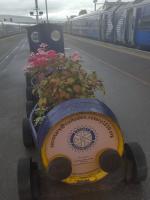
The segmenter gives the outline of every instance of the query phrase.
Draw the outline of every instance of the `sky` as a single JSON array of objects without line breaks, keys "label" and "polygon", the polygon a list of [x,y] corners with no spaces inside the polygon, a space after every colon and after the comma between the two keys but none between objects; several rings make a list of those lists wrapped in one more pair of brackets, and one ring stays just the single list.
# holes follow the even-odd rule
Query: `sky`
[{"label": "sky", "polygon": [[[94,7],[93,0],[47,0],[48,4],[49,18],[54,19],[65,19],[70,16],[73,15],[78,15],[79,11],[83,9],[86,9],[88,12],[94,10]],[[35,7],[35,0],[0,0],[0,14],[5,14],[18,15],[29,16],[29,13],[31,10],[32,12]],[[44,12],[43,19],[45,16],[45,0],[38,0],[38,2],[40,10]],[[98,0],[99,4],[100,3],[104,2],[104,0]],[[98,5],[98,6],[99,7],[101,4]],[[114,1],[116,0],[111,0]]]}]

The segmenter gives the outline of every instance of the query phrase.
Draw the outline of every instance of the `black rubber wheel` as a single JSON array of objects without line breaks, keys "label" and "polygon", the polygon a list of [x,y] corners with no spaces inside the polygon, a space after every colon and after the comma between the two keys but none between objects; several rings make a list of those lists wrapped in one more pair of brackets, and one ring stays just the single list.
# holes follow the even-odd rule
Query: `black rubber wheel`
[{"label": "black rubber wheel", "polygon": [[27,72],[25,75],[26,79],[26,86],[29,87],[31,86],[31,78],[32,80],[31,74]]},{"label": "black rubber wheel", "polygon": [[59,157],[57,158],[56,158],[50,162],[48,170],[48,174],[51,180],[56,181],[60,181],[70,176],[72,171],[72,165],[70,160],[64,157]]},{"label": "black rubber wheel", "polygon": [[33,94],[32,93],[32,89],[34,89],[30,86],[29,85],[26,89],[26,98],[29,102],[31,99],[31,102],[34,98]]},{"label": "black rubber wheel", "polygon": [[34,106],[34,105],[33,101],[27,101],[26,104],[26,110],[27,118],[29,118],[31,113]]},{"label": "black rubber wheel", "polygon": [[30,119],[24,118],[22,124],[22,129],[23,139],[23,143],[26,148],[29,148],[34,147],[34,144],[32,136],[32,131],[29,120]]},{"label": "black rubber wheel", "polygon": [[121,168],[122,164],[122,159],[118,152],[116,150],[112,149],[108,149],[106,150],[101,154],[99,158],[99,162],[100,168],[104,171],[108,173],[112,173],[116,171],[120,168]]},{"label": "black rubber wheel", "polygon": [[147,177],[148,170],[147,165],[145,153],[144,154],[143,150],[139,144],[135,142],[131,143],[126,143],[125,146],[125,152],[124,156],[125,160],[125,181],[128,182],[135,183],[139,183],[145,180]]},{"label": "black rubber wheel", "polygon": [[18,161],[17,175],[18,183],[18,188],[19,200],[38,200],[39,198],[39,190],[40,189],[39,182],[39,172],[37,163],[31,161],[33,160],[29,158],[23,158]]}]

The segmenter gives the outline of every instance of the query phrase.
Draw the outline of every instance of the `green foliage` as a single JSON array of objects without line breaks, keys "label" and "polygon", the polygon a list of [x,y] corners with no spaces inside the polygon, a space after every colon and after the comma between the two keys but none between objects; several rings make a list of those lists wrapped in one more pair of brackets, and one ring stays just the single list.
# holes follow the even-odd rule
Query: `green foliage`
[{"label": "green foliage", "polygon": [[38,102],[38,109],[37,113],[38,117],[36,120],[36,125],[42,121],[44,119],[42,114],[45,114],[44,110],[45,111],[46,111],[48,107],[49,109],[53,107],[66,100],[72,99],[75,98],[95,98],[95,91],[97,90],[102,91],[105,95],[105,90],[102,81],[97,78],[96,72],[93,72],[89,74],[83,69],[82,69],[81,65],[77,64],[75,66],[70,63],[65,69],[56,71],[56,72],[47,77],[47,79],[43,80],[40,84],[38,88],[39,101]]},{"label": "green foliage", "polygon": [[64,101],[75,98],[95,98],[95,91],[102,91],[105,95],[105,90],[102,81],[97,78],[96,72],[87,73],[87,72],[82,66],[79,61],[81,56],[77,52],[73,53],[70,57],[66,57],[62,54],[57,54],[56,52],[49,50],[51,51],[45,52],[41,51],[41,54],[33,55],[30,59],[30,67],[28,67],[28,72],[37,80],[32,92],[35,95],[39,97],[38,106],[35,113],[35,126],[40,125],[44,119],[47,112],[55,106]]}]

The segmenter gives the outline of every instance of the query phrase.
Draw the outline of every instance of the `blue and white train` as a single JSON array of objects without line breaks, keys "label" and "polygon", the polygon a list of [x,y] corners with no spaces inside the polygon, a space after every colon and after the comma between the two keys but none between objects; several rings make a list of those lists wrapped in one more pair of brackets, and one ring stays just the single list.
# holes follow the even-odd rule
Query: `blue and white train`
[{"label": "blue and white train", "polygon": [[150,0],[137,0],[133,2],[118,2],[106,9],[93,12],[89,14],[84,15],[74,18],[66,23],[65,27],[65,31],[71,34],[76,35],[92,38],[98,40],[109,42],[116,43],[139,48],[150,50]]}]

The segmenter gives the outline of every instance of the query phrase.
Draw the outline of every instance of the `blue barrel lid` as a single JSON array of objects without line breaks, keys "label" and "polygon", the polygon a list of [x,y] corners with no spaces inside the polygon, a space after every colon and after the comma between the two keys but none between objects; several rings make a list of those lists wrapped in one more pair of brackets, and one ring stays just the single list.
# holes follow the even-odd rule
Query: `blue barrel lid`
[{"label": "blue barrel lid", "polygon": [[97,99],[91,98],[81,98],[79,99],[72,99],[64,102],[60,104],[55,107],[50,111],[48,113],[45,118],[45,119],[40,127],[40,128],[37,134],[37,140],[39,147],[40,148],[46,135],[47,135],[49,129],[55,125],[58,122],[64,118],[70,115],[81,112],[94,112],[101,113],[105,115],[110,117],[112,120],[118,124],[115,116],[109,107],[107,106],[102,102]]}]

